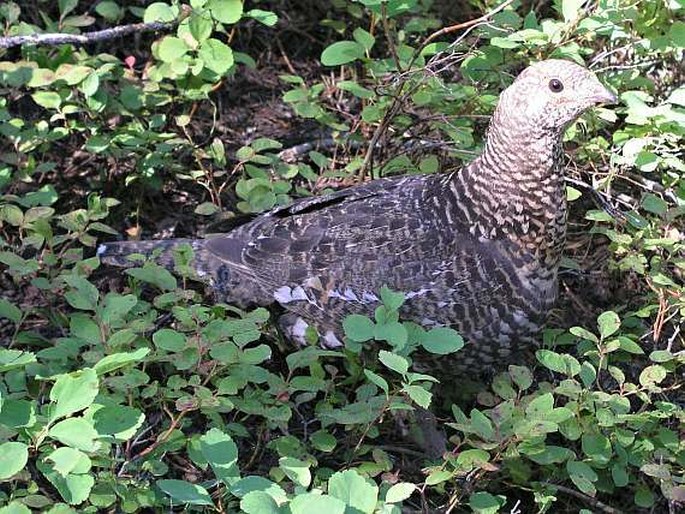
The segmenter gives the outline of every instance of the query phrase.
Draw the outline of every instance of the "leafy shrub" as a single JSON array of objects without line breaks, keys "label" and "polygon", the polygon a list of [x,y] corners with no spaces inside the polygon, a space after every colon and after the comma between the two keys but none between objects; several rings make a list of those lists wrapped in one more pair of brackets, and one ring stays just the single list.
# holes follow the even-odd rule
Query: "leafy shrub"
[{"label": "leafy shrub", "polygon": [[[496,512],[551,512],[602,511],[675,510],[685,502],[682,397],[683,243],[685,91],[681,63],[685,44],[682,3],[563,0],[528,12],[513,2],[481,12],[460,3],[465,19],[488,18],[436,34],[454,14],[437,3],[414,0],[336,0],[329,3],[260,1],[250,10],[239,0],[148,3],[103,0],[92,5],[76,0],[55,3],[5,2],[0,7],[5,37],[57,31],[71,35],[134,22],[162,22],[163,30],[110,44],[11,47],[0,60],[0,258],[4,292],[0,297],[0,511],[5,512],[184,508],[261,513],[290,512],[400,512],[402,508]],[[284,348],[265,309],[243,310],[202,297],[193,285],[188,252],[178,252],[174,275],[150,261],[112,278],[92,255],[98,240],[125,230],[133,237],[156,226],[170,213],[202,232],[228,220],[233,210],[251,214],[335,186],[396,173],[430,173],[460,164],[476,155],[497,94],[525,62],[543,57],[561,57],[589,63],[620,93],[620,106],[585,117],[566,133],[570,149],[577,145],[568,196],[572,206],[571,225],[592,236],[571,234],[563,278],[568,291],[533,360],[514,362],[444,411],[441,407],[462,376],[438,380],[413,366],[428,352],[441,356],[460,350],[461,338],[448,328],[426,329],[398,317],[404,295],[385,289],[374,319],[353,315],[343,322],[347,345],[340,351]],[[239,112],[246,94],[239,82],[262,68],[268,74],[275,92],[293,113],[291,131],[306,127],[297,144],[269,132],[233,141],[220,120],[226,105]],[[434,409],[449,438],[448,451],[435,460],[398,442],[394,420],[418,407]],[[597,272],[582,245],[606,240],[612,294],[598,300],[582,287]],[[260,49],[284,59],[283,67],[260,56]],[[301,55],[305,35],[312,44]]]}]

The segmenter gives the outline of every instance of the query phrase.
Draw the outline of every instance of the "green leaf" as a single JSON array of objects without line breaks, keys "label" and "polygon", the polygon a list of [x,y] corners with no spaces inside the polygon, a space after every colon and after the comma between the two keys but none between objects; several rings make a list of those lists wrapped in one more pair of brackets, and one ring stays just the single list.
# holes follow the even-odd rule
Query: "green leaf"
[{"label": "green leaf", "polygon": [[95,95],[99,88],[100,80],[98,74],[92,71],[86,78],[79,86],[79,90],[82,92],[85,97],[91,97]]},{"label": "green leaf", "polygon": [[209,0],[207,6],[211,11],[213,18],[220,22],[227,24],[233,24],[241,19],[243,12],[243,4],[242,0]]},{"label": "green leaf", "polygon": [[303,494],[299,494],[289,503],[290,514],[312,514],[316,513],[329,514],[345,514],[346,510],[346,504],[339,499],[326,495],[307,493]]},{"label": "green leaf", "polygon": [[494,514],[499,512],[504,503],[504,500],[486,492],[481,491],[472,494],[469,498],[469,505],[476,514]]},{"label": "green leaf", "polygon": [[60,19],[63,19],[67,14],[71,12],[76,8],[78,4],[78,0],[58,0],[59,9],[60,13]]},{"label": "green leaf", "polygon": [[602,465],[608,464],[611,459],[612,453],[612,447],[609,439],[601,434],[592,434],[584,433],[581,440],[583,452],[596,463]]},{"label": "green leaf", "polygon": [[489,453],[481,449],[469,449],[459,453],[457,457],[457,465],[461,470],[468,471],[480,467],[484,464],[488,463],[490,459]]},{"label": "green leaf", "polygon": [[621,324],[619,316],[615,312],[611,311],[607,311],[599,315],[597,319],[599,331],[600,331],[600,336],[603,340],[614,334],[619,328]]},{"label": "green leaf", "polygon": [[653,386],[662,382],[666,378],[667,374],[666,370],[663,366],[659,365],[651,365],[645,368],[644,368],[639,377],[639,381],[641,385],[646,386]]},{"label": "green leaf", "polygon": [[246,13],[247,16],[252,18],[265,25],[271,27],[277,23],[278,19],[277,15],[271,11],[267,11],[259,9],[252,9]]},{"label": "green leaf", "polygon": [[91,416],[94,428],[101,437],[106,436],[113,439],[118,442],[122,442],[132,438],[143,424],[146,416],[136,408],[123,405],[112,405],[102,406],[96,405],[87,412],[85,417]]},{"label": "green leaf", "polygon": [[669,36],[671,40],[674,45],[681,48],[685,48],[685,22],[681,21],[675,21],[671,26],[669,32]]},{"label": "green leaf", "polygon": [[599,343],[598,338],[592,333],[581,327],[573,327],[568,331],[572,334],[578,337],[595,343]]},{"label": "green leaf", "polygon": [[398,322],[390,322],[386,323],[378,324],[374,327],[374,338],[377,340],[386,341],[396,348],[403,348],[406,344],[408,340],[408,333],[406,327],[402,324]]},{"label": "green leaf", "polygon": [[199,58],[203,61],[206,67],[218,75],[223,75],[233,67],[234,61],[233,52],[231,48],[224,43],[216,39],[211,38],[202,43],[198,53]]},{"label": "green leaf", "polygon": [[367,52],[371,50],[375,43],[376,39],[372,34],[365,30],[359,27],[357,27],[353,32],[353,36],[356,42],[360,44]]},{"label": "green leaf", "polygon": [[36,362],[36,358],[35,354],[28,352],[24,352],[17,350],[12,350],[0,349],[0,372],[6,372],[13,369],[22,368],[29,364]]},{"label": "green leaf", "polygon": [[394,371],[403,375],[407,373],[409,365],[408,361],[405,357],[389,352],[385,350],[380,350],[378,355],[379,361],[385,365],[388,368]]},{"label": "green leaf", "polygon": [[185,349],[188,345],[186,336],[182,333],[176,331],[176,330],[164,328],[159,330],[153,334],[152,339],[156,347],[171,352],[179,352]]},{"label": "green leaf", "polygon": [[661,363],[670,361],[674,359],[675,357],[670,351],[666,350],[658,350],[650,353],[649,358],[652,362]]},{"label": "green leaf", "polygon": [[646,486],[642,484],[639,484],[636,489],[634,496],[634,501],[635,505],[644,509],[650,509],[654,504],[654,495],[650,489]]},{"label": "green leaf", "polygon": [[279,466],[284,473],[296,484],[303,487],[308,487],[311,482],[311,474],[308,463],[292,457],[282,457],[279,461]]},{"label": "green leaf", "polygon": [[143,267],[126,269],[125,272],[129,275],[141,281],[149,283],[156,286],[160,289],[169,291],[174,289],[178,286],[176,280],[172,274],[167,270],[158,265],[150,263],[146,263]]},{"label": "green leaf", "polygon": [[623,336],[619,336],[618,338],[620,345],[621,350],[625,351],[632,354],[644,354],[644,350],[640,347],[638,343],[627,337]]},{"label": "green leaf", "polygon": [[[90,458],[82,452],[65,446],[56,450],[43,459],[37,462],[37,467],[58,491],[64,500],[73,505],[81,503],[87,499],[95,482],[94,478],[89,472],[92,466]],[[59,471],[71,470],[65,475]]]},{"label": "green leaf", "polygon": [[508,49],[513,49],[519,47],[521,44],[508,38],[498,37],[493,37],[490,41],[491,45],[499,48]]},{"label": "green leaf", "polygon": [[309,440],[313,447],[318,450],[324,452],[332,452],[337,445],[337,439],[331,434],[326,430],[322,429],[315,432],[310,436]]},{"label": "green leaf", "polygon": [[266,493],[261,491],[252,491],[243,497],[240,503],[240,511],[246,514],[280,514],[282,513],[277,502],[273,497]]},{"label": "green leaf", "polygon": [[162,491],[173,499],[175,503],[179,503],[197,505],[213,505],[211,498],[206,489],[199,485],[190,483],[182,480],[167,479],[157,481],[156,484]]},{"label": "green leaf", "polygon": [[477,409],[473,409],[470,414],[471,421],[471,425],[477,435],[486,440],[490,440],[494,438],[495,432],[491,420],[484,414]]},{"label": "green leaf", "polygon": [[143,19],[144,23],[161,22],[173,22],[177,19],[178,9],[163,2],[156,2],[151,4],[146,8]]},{"label": "green leaf", "polygon": [[86,15],[76,15],[72,16],[69,16],[63,19],[62,25],[66,27],[85,27],[93,24],[96,20],[92,16]]},{"label": "green leaf", "polygon": [[328,494],[341,500],[355,512],[369,513],[370,514],[374,512],[378,498],[379,489],[377,485],[368,479],[363,477],[355,470],[350,469],[345,471],[334,473],[330,478],[328,484]]},{"label": "green leaf", "polygon": [[566,469],[571,479],[578,489],[584,493],[592,497],[596,496],[596,489],[593,483],[598,480],[598,476],[594,470],[586,463],[579,461],[568,461],[566,465]]},{"label": "green leaf", "polygon": [[374,335],[375,323],[367,317],[362,315],[354,314],[346,317],[343,322],[343,328],[346,336],[351,340],[357,342],[364,342],[373,339]]},{"label": "green leaf", "polygon": [[401,307],[405,300],[405,294],[400,292],[395,292],[390,289],[386,286],[383,286],[380,290],[381,301],[388,309],[393,310],[397,310]]},{"label": "green leaf", "polygon": [[70,447],[87,452],[91,452],[96,450],[98,446],[95,440],[99,435],[93,427],[91,423],[82,418],[68,418],[52,426],[49,431],[49,436],[59,441],[63,444]]},{"label": "green leaf", "polygon": [[566,198],[568,202],[573,201],[578,199],[583,194],[575,188],[568,186],[566,188]]},{"label": "green leaf", "polygon": [[87,77],[94,72],[93,68],[86,66],[75,65],[67,63],[62,63],[55,72],[55,79],[64,80],[68,85],[72,86],[80,83]]},{"label": "green leaf", "polygon": [[629,482],[630,478],[625,466],[617,463],[612,466],[611,471],[612,478],[615,486],[618,487],[625,487]]},{"label": "green leaf", "polygon": [[98,375],[101,376],[126,366],[132,363],[140,362],[149,354],[150,350],[147,348],[140,348],[132,352],[124,352],[112,354],[104,357],[93,366],[93,368]]},{"label": "green leaf", "polygon": [[662,480],[671,480],[672,478],[670,470],[668,465],[664,464],[647,463],[649,464],[644,464],[640,467],[640,471],[648,476]]},{"label": "green leaf", "polygon": [[0,221],[4,221],[11,225],[17,227],[21,226],[24,222],[24,214],[22,210],[17,206],[10,204],[0,205]]},{"label": "green leaf", "polygon": [[236,496],[241,498],[252,492],[262,492],[267,494],[270,496],[280,504],[287,500],[286,492],[277,484],[263,477],[257,476],[248,476],[235,482],[230,487],[230,492]]},{"label": "green leaf", "polygon": [[577,19],[580,15],[582,7],[586,0],[561,0],[561,11],[565,22],[568,23],[573,21]]},{"label": "green leaf", "polygon": [[365,53],[364,47],[360,44],[354,41],[340,41],[328,46],[321,54],[321,61],[324,66],[336,66],[349,63],[364,57]]},{"label": "green leaf", "polygon": [[115,22],[119,20],[123,15],[123,9],[119,7],[115,1],[111,0],[104,0],[95,5],[95,12],[110,22]]},{"label": "green leaf", "polygon": [[644,209],[648,211],[658,215],[663,215],[667,213],[668,207],[668,203],[659,197],[651,193],[646,193],[642,200],[642,205]]},{"label": "green leaf", "polygon": [[138,299],[134,294],[122,295],[109,293],[105,298],[103,309],[99,317],[104,324],[109,325],[121,321],[124,316],[138,303]]},{"label": "green leaf", "polygon": [[240,474],[237,466],[238,450],[236,445],[230,436],[226,434],[217,428],[213,428],[200,438],[200,448],[203,455],[206,460],[212,468],[216,477],[228,485],[240,478]]},{"label": "green leaf", "polygon": [[536,356],[537,360],[547,368],[553,371],[560,373],[566,373],[566,363],[561,355],[549,350],[541,349],[536,351]]},{"label": "green leaf", "polygon": [[36,104],[47,109],[57,109],[60,107],[62,99],[58,93],[50,91],[39,91],[31,95]]},{"label": "green leaf", "polygon": [[528,368],[524,366],[510,365],[508,368],[510,377],[513,381],[518,387],[522,391],[528,389],[532,385],[533,379],[532,374]]},{"label": "green leaf", "polygon": [[459,351],[464,345],[464,341],[457,331],[450,328],[442,327],[438,327],[430,330],[421,336],[421,345],[430,353],[441,355],[446,355]]},{"label": "green leaf", "polygon": [[[359,98],[365,98],[363,99],[373,98],[376,94],[371,90],[363,87],[356,82],[349,80],[344,81],[336,82],[336,87],[344,91],[348,91]],[[325,166],[321,166],[319,167],[325,168]]]},{"label": "green leaf", "polygon": [[218,206],[212,202],[204,202],[195,207],[194,213],[199,215],[208,216],[215,214],[220,211]]},{"label": "green leaf", "polygon": [[389,387],[387,382],[384,378],[369,370],[365,369],[364,372],[365,376],[373,383],[385,392],[386,396],[388,395],[389,391]]},{"label": "green leaf", "polygon": [[75,290],[65,292],[65,297],[71,306],[77,309],[86,310],[96,310],[99,299],[99,293],[96,287],[83,277],[75,275],[64,277],[65,282]]},{"label": "green leaf", "polygon": [[526,416],[535,419],[543,419],[550,414],[553,409],[554,399],[552,393],[545,393],[538,396],[531,401],[526,408]]},{"label": "green leaf", "polygon": [[190,16],[188,24],[190,32],[194,39],[199,43],[201,43],[208,39],[211,35],[214,27],[211,18],[204,13],[198,13],[193,11]]},{"label": "green leaf", "polygon": [[53,463],[53,469],[63,477],[73,473],[76,474],[82,474],[88,471],[91,466],[91,462],[88,456],[79,450],[67,447],[63,447],[57,449],[44,458]]},{"label": "green leaf", "polygon": [[90,316],[80,313],[74,313],[71,317],[69,327],[71,335],[91,344],[97,344],[102,343],[100,339],[102,334],[100,328]]},{"label": "green leaf", "polygon": [[[0,514],[32,514],[32,511],[25,505],[17,500],[13,500],[2,507],[0,507]],[[50,514],[53,514],[52,511]],[[60,513],[53,513],[56,514]]]},{"label": "green leaf", "polygon": [[564,462],[574,456],[573,452],[567,448],[550,445],[545,445],[544,450],[540,453],[535,453],[526,456],[535,463],[542,465],[547,465]]},{"label": "green leaf", "polygon": [[188,52],[189,48],[183,40],[174,36],[165,36],[159,43],[157,50],[158,56],[163,62],[172,62],[184,56]]},{"label": "green leaf", "polygon": [[396,503],[401,502],[409,498],[417,488],[414,484],[405,482],[401,482],[394,485],[386,492],[385,501],[387,503]]},{"label": "green leaf", "polygon": [[410,385],[405,385],[402,389],[411,399],[413,401],[418,405],[423,408],[427,409],[430,405],[432,398],[432,393],[427,390],[422,386]]},{"label": "green leaf", "polygon": [[24,468],[28,461],[28,448],[26,444],[18,442],[6,442],[1,444],[0,445],[0,480],[7,480]]},{"label": "green leaf", "polygon": [[22,318],[22,311],[17,307],[13,304],[4,298],[0,298],[0,318],[4,318],[8,319],[14,323],[19,323]]},{"label": "green leaf", "polygon": [[24,427],[29,428],[33,426],[36,422],[35,407],[37,405],[30,401],[9,399],[3,400],[0,396],[0,424],[15,429]]},{"label": "green leaf", "polygon": [[517,395],[516,391],[513,389],[511,379],[508,373],[498,373],[493,380],[492,385],[493,391],[504,400],[514,399]]},{"label": "green leaf", "polygon": [[99,383],[96,371],[90,368],[86,368],[81,371],[60,375],[57,379],[50,392],[50,399],[54,404],[51,409],[50,416],[51,421],[68,416],[76,412],[84,409],[91,405],[99,390]]}]

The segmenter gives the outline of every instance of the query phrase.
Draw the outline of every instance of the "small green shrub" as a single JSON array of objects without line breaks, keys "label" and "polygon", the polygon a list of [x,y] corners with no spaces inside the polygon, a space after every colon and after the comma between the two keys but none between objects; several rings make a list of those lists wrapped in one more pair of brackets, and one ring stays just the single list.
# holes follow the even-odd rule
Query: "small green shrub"
[{"label": "small green shrub", "polygon": [[[3,2],[0,9],[4,37],[51,32],[76,34],[138,22],[167,22],[166,29],[93,45],[27,46],[0,51],[0,443],[0,512],[182,509],[248,513],[371,512],[398,513],[405,509],[453,512],[674,512],[685,503],[682,382],[685,261],[683,255],[685,91],[681,66],[685,45],[682,2],[563,1],[527,6],[461,3],[449,12],[442,3],[416,0],[335,0],[329,3],[221,0],[150,2],[61,0],[57,2]],[[255,213],[336,186],[398,173],[435,173],[475,157],[498,94],[525,63],[550,56],[588,63],[620,93],[620,105],[582,118],[565,136],[574,155],[569,187],[571,240],[564,263],[562,302],[533,360],[510,363],[469,395],[462,375],[441,379],[419,371],[414,362],[458,352],[464,342],[449,328],[426,329],[400,319],[403,294],[385,289],[375,317],[351,316],[342,322],[347,344],[338,352],[311,346],[294,350],[281,340],[266,309],[242,310],[202,296],[193,282],[189,251],[178,252],[174,274],[150,261],[113,277],[92,255],[98,240],[126,230],[130,236],[165,234],[164,218],[172,217],[189,232],[209,232],[236,212]],[[289,137],[257,132],[239,141],[227,136],[226,111],[240,110],[257,82],[265,88],[258,101],[276,98],[289,113]],[[399,419],[419,407],[434,410],[449,440],[446,453],[432,460],[397,437]],[[596,301],[579,277],[593,276],[607,268],[614,293]],[[605,264],[588,263],[588,241],[607,240]],[[457,30],[434,31],[488,13],[495,14]],[[454,388],[465,394],[451,407],[447,401]],[[256,70],[265,73],[255,82],[240,83]]]}]

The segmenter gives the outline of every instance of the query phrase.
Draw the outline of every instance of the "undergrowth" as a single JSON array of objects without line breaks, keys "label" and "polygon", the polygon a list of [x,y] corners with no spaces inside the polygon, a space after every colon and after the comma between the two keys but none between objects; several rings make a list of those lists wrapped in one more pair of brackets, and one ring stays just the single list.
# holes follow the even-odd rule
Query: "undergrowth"
[{"label": "undergrowth", "polygon": [[[566,0],[523,7],[520,2],[458,2],[458,9],[428,0],[335,0],[324,2],[209,0],[154,2],[60,0],[1,3],[0,12],[4,37],[44,33],[80,34],[141,21],[166,23],[164,30],[87,44],[25,44],[0,50],[0,462],[0,512],[199,510],[256,514],[447,512],[677,512],[685,502],[682,381],[683,365],[685,165],[682,152],[685,129],[683,1]],[[435,376],[420,363],[428,352],[441,359],[460,350],[462,339],[451,329],[428,330],[398,318],[404,294],[385,289],[374,319],[354,315],[345,320],[346,348],[336,352],[313,345],[297,349],[282,340],[267,309],[244,310],[218,302],[193,281],[188,251],[177,254],[174,274],[149,261],[124,272],[103,269],[94,253],[98,241],[112,238],[204,234],[229,228],[239,218],[309,195],[391,174],[444,172],[477,156],[486,123],[500,92],[527,63],[552,56],[587,64],[620,94],[620,105],[584,116],[566,135],[569,163],[570,238],[562,272],[562,298],[533,356],[503,365],[495,374]],[[448,445],[434,456],[407,438],[425,409],[433,409]]]}]

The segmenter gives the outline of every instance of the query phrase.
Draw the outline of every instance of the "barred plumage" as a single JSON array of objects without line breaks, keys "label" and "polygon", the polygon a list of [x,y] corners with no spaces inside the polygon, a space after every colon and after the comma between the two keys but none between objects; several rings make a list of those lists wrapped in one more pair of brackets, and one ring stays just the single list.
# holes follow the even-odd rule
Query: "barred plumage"
[{"label": "barred plumage", "polygon": [[326,345],[335,346],[341,342],[340,324],[344,316],[354,313],[372,314],[379,302],[378,291],[384,285],[407,294],[402,316],[426,325],[452,326],[462,333],[470,345],[461,358],[466,365],[476,362],[484,366],[510,354],[514,347],[528,342],[540,328],[557,295],[557,272],[565,236],[566,212],[561,140],[566,127],[589,107],[616,100],[591,72],[576,64],[560,60],[546,60],[528,67],[502,95],[491,123],[482,155],[456,173],[383,179],[321,197],[301,200],[272,210],[222,236],[204,240],[175,240],[102,244],[98,253],[107,263],[126,264],[122,256],[136,252],[148,253],[154,248],[162,248],[162,259],[169,264],[168,251],[180,242],[190,242],[195,250],[195,267],[229,303],[266,305],[278,302],[289,312],[282,324],[287,334],[297,341],[303,340],[305,327],[314,325]]}]

